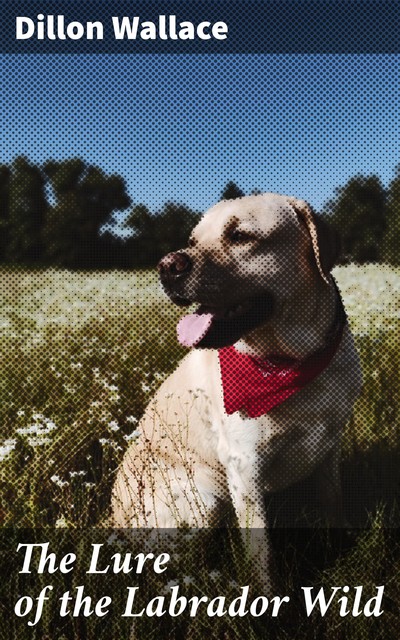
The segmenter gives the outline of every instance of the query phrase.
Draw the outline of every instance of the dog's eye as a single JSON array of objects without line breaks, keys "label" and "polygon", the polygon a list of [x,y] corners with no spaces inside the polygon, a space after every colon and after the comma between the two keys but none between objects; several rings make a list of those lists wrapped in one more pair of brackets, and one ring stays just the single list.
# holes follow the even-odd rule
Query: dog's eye
[{"label": "dog's eye", "polygon": [[252,236],[248,233],[241,231],[237,229],[233,229],[229,234],[229,240],[234,244],[243,244],[248,242],[252,240]]}]

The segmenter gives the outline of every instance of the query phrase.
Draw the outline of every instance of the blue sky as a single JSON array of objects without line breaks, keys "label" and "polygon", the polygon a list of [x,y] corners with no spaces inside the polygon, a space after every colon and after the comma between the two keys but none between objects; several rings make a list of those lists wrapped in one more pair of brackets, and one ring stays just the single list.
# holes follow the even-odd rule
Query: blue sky
[{"label": "blue sky", "polygon": [[167,199],[185,203],[198,210],[204,210],[217,200],[225,183],[232,178],[245,192],[255,188],[296,195],[305,199],[318,209],[332,196],[335,188],[357,173],[378,175],[387,186],[400,162],[399,134],[400,115],[399,56],[385,55],[117,55],[4,55],[0,56],[0,70],[2,82],[0,117],[0,162],[8,162],[21,153],[37,164],[50,158],[58,159],[79,156],[111,173],[118,173],[124,177],[134,203],[143,202],[156,211]]}]

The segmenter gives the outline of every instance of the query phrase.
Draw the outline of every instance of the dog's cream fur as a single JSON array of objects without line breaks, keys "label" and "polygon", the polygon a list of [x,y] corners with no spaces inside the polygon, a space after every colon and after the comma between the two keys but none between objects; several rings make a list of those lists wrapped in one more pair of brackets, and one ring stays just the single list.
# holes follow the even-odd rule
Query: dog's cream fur
[{"label": "dog's cream fur", "polygon": [[[118,527],[174,527],[184,524],[199,528],[212,524],[220,500],[232,500],[240,527],[264,528],[268,527],[263,500],[263,492],[280,490],[315,471],[318,493],[327,512],[337,525],[340,521],[340,489],[339,466],[341,429],[349,417],[360,388],[360,369],[350,330],[346,326],[339,348],[329,366],[310,384],[266,415],[251,419],[239,412],[228,416],[224,410],[217,350],[192,349],[161,387],[149,405],[139,426],[140,435],[127,451],[117,475],[112,498],[113,523]],[[185,250],[194,263],[184,293],[191,292],[190,300],[203,302],[202,296],[219,297],[228,305],[238,296],[265,290],[272,292],[276,301],[275,314],[263,325],[244,336],[235,346],[240,351],[265,358],[272,353],[300,360],[323,347],[335,317],[336,291],[329,272],[335,258],[327,229],[318,229],[317,220],[305,202],[274,194],[262,194],[219,203],[206,213],[192,234],[191,247]],[[249,236],[249,242],[231,245],[225,233],[232,225]],[[266,551],[261,565],[266,570]]]}]

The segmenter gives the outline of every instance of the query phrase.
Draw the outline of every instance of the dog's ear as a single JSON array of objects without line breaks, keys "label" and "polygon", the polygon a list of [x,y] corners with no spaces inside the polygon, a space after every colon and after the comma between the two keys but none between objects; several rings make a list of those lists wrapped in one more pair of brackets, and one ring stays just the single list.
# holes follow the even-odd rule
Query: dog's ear
[{"label": "dog's ear", "polygon": [[320,216],[314,213],[310,206],[304,201],[293,198],[289,198],[289,202],[294,209],[300,220],[306,227],[310,237],[315,261],[319,273],[326,283],[330,283],[328,277],[340,254],[341,248],[340,238],[338,233]]}]

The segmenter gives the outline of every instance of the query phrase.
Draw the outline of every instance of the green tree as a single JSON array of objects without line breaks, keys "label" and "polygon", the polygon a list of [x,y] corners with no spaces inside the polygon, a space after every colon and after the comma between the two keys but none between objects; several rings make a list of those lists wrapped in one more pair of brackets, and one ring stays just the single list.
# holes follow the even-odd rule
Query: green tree
[{"label": "green tree", "polygon": [[382,242],[386,227],[386,192],[378,177],[374,176],[367,177],[357,176],[350,179],[345,186],[336,190],[336,197],[327,204],[324,212],[330,215],[329,221],[339,233],[342,241],[342,253],[345,261],[354,261],[360,263],[380,260],[382,256]]},{"label": "green tree", "polygon": [[6,177],[2,187],[8,192],[8,215],[3,211],[1,215],[5,223],[6,245],[4,249],[4,256],[6,261],[16,263],[33,263],[43,260],[42,231],[48,207],[45,191],[45,179],[40,168],[33,165],[24,157],[19,157],[12,164],[8,180]]},{"label": "green tree", "polygon": [[184,205],[180,205],[168,202],[155,217],[156,223],[155,233],[158,253],[158,259],[169,252],[184,248],[187,244],[190,233],[200,219],[200,214],[193,211]]},{"label": "green tree", "polygon": [[199,214],[182,205],[167,202],[159,213],[152,214],[146,206],[140,205],[135,206],[126,221],[125,226],[132,230],[132,236],[126,243],[126,250],[132,257],[133,264],[137,266],[148,266],[155,265],[162,256],[172,251],[183,248],[187,245],[189,234],[200,218]]},{"label": "green tree", "polygon": [[125,209],[130,203],[123,179],[115,175],[108,176],[100,169],[94,166],[87,166],[81,159],[72,159],[60,162],[49,162],[45,164],[44,170],[52,188],[55,200],[54,206],[49,210],[44,231],[44,238],[46,246],[46,252],[49,262],[70,267],[89,268],[102,266],[102,254],[104,243],[100,236],[100,231],[103,225],[108,222],[114,211]]},{"label": "green tree", "polygon": [[153,265],[157,262],[159,251],[155,235],[156,222],[154,217],[146,206],[142,204],[138,204],[133,208],[125,222],[124,226],[132,231],[131,237],[125,241],[125,251],[129,254],[132,266],[148,266]]},{"label": "green tree", "polygon": [[233,181],[229,181],[226,185],[224,189],[221,194],[220,200],[226,200],[239,198],[244,196],[245,194]]},{"label": "green tree", "polygon": [[387,224],[382,245],[383,259],[391,264],[398,265],[400,264],[400,195],[400,166],[397,168],[395,177],[389,186],[387,206]]},{"label": "green tree", "polygon": [[3,261],[5,257],[5,250],[7,246],[8,240],[9,207],[10,174],[11,173],[9,167],[2,165],[0,167],[0,260]]}]

